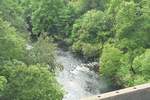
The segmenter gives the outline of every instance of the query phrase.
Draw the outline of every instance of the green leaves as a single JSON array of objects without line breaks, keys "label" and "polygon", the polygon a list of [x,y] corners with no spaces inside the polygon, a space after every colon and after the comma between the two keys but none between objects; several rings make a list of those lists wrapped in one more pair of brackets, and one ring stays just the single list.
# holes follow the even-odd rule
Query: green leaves
[{"label": "green leaves", "polygon": [[[28,66],[22,65],[18,65],[13,68],[12,66],[10,72],[10,76],[8,77],[8,81],[9,81],[7,85],[6,84],[6,88],[2,94],[2,99],[7,100],[7,99],[16,100],[35,100],[33,99],[39,100],[43,99],[44,100],[61,100],[63,96],[62,90],[60,88],[56,80],[55,79],[54,75],[49,72],[46,67],[42,67],[39,65],[35,65],[27,67]],[[7,67],[6,68],[7,70]]]},{"label": "green leaves", "polygon": [[106,4],[106,0],[73,0],[69,2],[71,3],[70,4],[74,7],[75,11],[78,15],[76,16],[80,16],[82,14],[87,13],[85,12],[89,11],[93,9],[100,10],[104,11]]},{"label": "green leaves", "polygon": [[102,42],[101,41],[103,37],[103,35],[101,34],[103,30],[103,25],[102,27],[104,15],[105,14],[101,11],[96,10],[92,10],[90,11],[89,11],[82,16],[78,19],[75,22],[73,26],[72,35],[72,39],[74,43],[72,49],[76,52],[80,51],[85,57],[89,58],[94,57],[99,55],[99,51],[101,48],[101,46],[98,46],[102,44],[102,43],[97,45],[98,42]]},{"label": "green leaves", "polygon": [[[94,60],[100,57],[100,74],[110,78],[119,84],[123,84],[125,86],[130,86],[150,81],[150,63],[149,65],[150,57],[150,33],[150,11],[149,13],[150,5],[150,0],[66,0],[39,0],[37,3],[37,0],[0,0],[0,98],[2,94],[3,99],[24,100],[49,100],[47,99],[56,100],[61,100],[63,95],[61,89],[58,85],[55,79],[53,74],[47,70],[54,71],[55,69],[55,45],[45,36],[41,37],[39,36],[42,34],[48,33],[47,36],[52,36],[56,40],[62,39],[67,40],[72,46],[72,51],[77,53],[81,55],[88,60]],[[38,40],[37,42],[32,44],[33,48],[29,50],[25,50],[26,40],[20,34],[25,31],[30,30],[32,38],[40,37]],[[47,65],[49,65],[49,69],[47,69]]]},{"label": "green leaves", "polygon": [[[149,81],[150,78],[148,77],[150,72],[147,68],[149,68],[147,61],[150,58],[146,58],[149,56],[144,56],[146,52],[146,55],[149,55],[148,52],[150,40],[150,36],[149,31],[150,27],[149,22],[149,14],[150,14],[148,10],[150,2],[147,0],[136,1],[136,2],[132,0],[111,0],[111,1],[108,7],[108,10],[106,11],[109,16],[108,18],[110,19],[111,25],[113,25],[110,30],[113,33],[114,37],[108,41],[107,42],[111,44],[111,45],[113,45],[106,49],[107,45],[107,43],[104,47],[103,52],[101,58],[101,64],[102,66],[101,71],[103,75],[110,77],[113,79],[116,78],[118,84],[122,84],[126,87],[144,83]],[[116,47],[113,50],[112,47]],[[111,52],[113,53],[111,55],[110,51]],[[117,55],[121,54],[120,55],[120,56]]]},{"label": "green leaves", "polygon": [[21,6],[18,1],[19,0],[1,0],[0,3],[0,10],[1,14],[0,12],[0,17],[7,21],[12,25],[18,30],[22,32],[26,31],[25,30],[25,23],[23,17],[22,19],[23,15],[22,17],[23,11],[23,10]]},{"label": "green leaves", "polygon": [[32,19],[33,25],[33,29],[35,33],[43,32],[47,32],[51,34],[51,35],[54,34],[61,32],[62,26],[64,25],[63,18],[61,18],[62,14],[65,14],[65,5],[63,1],[64,0],[44,0],[44,2],[43,0],[39,6],[38,5],[37,11],[36,9],[33,13]]},{"label": "green leaves", "polygon": [[7,81],[5,77],[4,76],[0,76],[0,97],[1,95],[1,91],[2,93],[5,88]]},{"label": "green leaves", "polygon": [[150,61],[149,63],[150,59],[150,49],[147,49],[142,55],[138,56],[134,59],[133,66],[140,75],[145,76],[145,80],[148,80],[150,77],[150,72],[149,74],[150,70]]},{"label": "green leaves", "polygon": [[19,59],[17,60],[22,59],[24,53],[25,47],[25,41],[22,37],[17,34],[19,34],[14,27],[11,27],[9,23],[0,19],[0,52],[1,50],[0,55],[3,59]]},{"label": "green leaves", "polygon": [[122,52],[117,48],[116,49],[113,45],[109,44],[106,44],[104,47],[102,55],[100,59],[100,63],[102,67],[100,68],[100,72],[105,76],[110,77],[108,78],[116,77],[116,72],[120,69],[121,65],[121,59],[123,56]]},{"label": "green leaves", "polygon": [[90,10],[92,11],[89,11],[80,18],[76,20],[75,24],[73,25],[72,36],[74,40],[78,38],[83,41],[85,42],[89,41],[88,42],[92,41],[90,42],[94,42],[97,40],[95,40],[99,31],[101,30],[99,29],[103,26],[100,26],[103,20],[104,15],[103,12],[94,10]]},{"label": "green leaves", "polygon": [[148,31],[150,27],[150,25],[147,24],[148,21],[149,23],[149,17],[145,16],[149,13],[147,12],[143,12],[138,5],[133,2],[125,2],[120,5],[122,5],[122,9],[119,10],[116,17],[116,37],[120,40],[124,38],[127,38],[135,44],[136,44],[136,47],[140,46],[139,45],[144,47],[149,45],[149,40],[150,36]]},{"label": "green leaves", "polygon": [[[22,37],[21,32],[25,31],[24,28],[26,28],[26,24],[24,24],[26,16],[31,15],[30,9],[31,10],[35,11],[36,6],[35,5],[33,9],[28,8],[27,5],[31,3],[31,5],[34,1],[31,2],[27,1],[26,2],[15,0],[1,0],[0,7],[0,99],[5,100],[50,100],[62,100],[63,96],[63,92],[61,88],[57,82],[55,78],[54,70],[56,66],[55,65],[55,59],[54,54],[55,46],[48,40],[50,39],[41,39],[45,37],[40,38],[38,42],[34,44],[32,49],[28,51],[27,49],[26,51],[26,45],[27,43],[24,37]],[[54,72],[49,72],[52,71]]]},{"label": "green leaves", "polygon": [[44,40],[41,36],[38,41],[36,43],[32,44],[32,48],[31,49],[26,51],[26,55],[24,61],[27,65],[31,65],[38,64],[49,65],[50,67],[51,72],[52,70],[54,71],[56,66],[55,63],[55,54],[54,52],[56,48],[54,44],[53,45],[48,37],[47,36]]}]

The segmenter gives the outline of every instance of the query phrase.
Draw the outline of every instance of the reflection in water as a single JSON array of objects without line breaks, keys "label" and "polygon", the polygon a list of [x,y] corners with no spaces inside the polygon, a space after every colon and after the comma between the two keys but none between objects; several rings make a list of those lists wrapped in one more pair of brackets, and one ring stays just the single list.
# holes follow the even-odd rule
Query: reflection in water
[{"label": "reflection in water", "polygon": [[110,89],[104,80],[99,78],[99,77],[95,72],[91,71],[87,68],[79,66],[82,64],[82,61],[74,57],[73,56],[70,52],[66,51],[58,50],[56,59],[58,63],[63,65],[64,67],[63,71],[61,71],[57,77],[58,82],[61,84],[66,92],[66,95],[65,95],[63,100],[78,100],[83,97],[87,96],[96,95],[94,94],[99,94],[105,91],[109,91]]}]

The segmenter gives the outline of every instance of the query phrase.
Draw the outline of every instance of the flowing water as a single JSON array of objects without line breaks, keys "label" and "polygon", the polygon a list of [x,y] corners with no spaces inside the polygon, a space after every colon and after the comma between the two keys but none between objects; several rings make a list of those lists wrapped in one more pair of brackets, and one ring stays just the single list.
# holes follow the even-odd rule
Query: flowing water
[{"label": "flowing water", "polygon": [[60,72],[59,73],[57,77],[58,82],[62,85],[65,91],[66,92],[63,100],[79,100],[79,99],[84,97],[93,95],[102,93],[103,92],[110,91],[111,89],[107,82],[103,79],[98,76],[94,71],[90,71],[88,68],[79,66],[83,63],[80,59],[79,59],[73,56],[69,51],[57,50],[57,56],[56,58],[58,63],[64,66],[64,69]]}]

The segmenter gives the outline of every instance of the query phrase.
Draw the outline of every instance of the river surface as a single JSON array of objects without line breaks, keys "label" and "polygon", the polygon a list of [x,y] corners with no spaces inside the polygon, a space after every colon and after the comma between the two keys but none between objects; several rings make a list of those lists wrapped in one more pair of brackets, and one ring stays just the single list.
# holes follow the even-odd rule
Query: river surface
[{"label": "river surface", "polygon": [[105,80],[105,79],[99,77],[94,71],[90,71],[89,69],[85,67],[81,67],[80,65],[84,63],[79,59],[73,56],[69,51],[57,50],[57,52],[56,61],[64,67],[62,71],[61,70],[57,76],[57,79],[58,81],[62,86],[65,91],[65,95],[63,99],[64,100],[79,100],[84,97],[85,97],[102,93],[108,91],[112,90],[111,88]]}]

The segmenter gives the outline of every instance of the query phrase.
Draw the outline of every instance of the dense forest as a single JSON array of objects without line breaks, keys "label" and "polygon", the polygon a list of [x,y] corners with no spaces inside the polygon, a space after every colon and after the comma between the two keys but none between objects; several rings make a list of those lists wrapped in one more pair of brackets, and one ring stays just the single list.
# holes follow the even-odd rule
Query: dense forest
[{"label": "dense forest", "polygon": [[[65,46],[76,55],[78,55],[87,61],[98,61],[100,66],[99,71],[99,75],[110,79],[112,83],[115,83],[123,87],[127,87],[149,82],[150,82],[150,0],[37,0],[0,0],[0,100],[62,100],[64,94],[63,90],[55,78],[55,73],[58,68],[58,65],[55,61],[55,51],[58,46],[63,44]],[[31,48],[28,44],[32,45]]]}]

